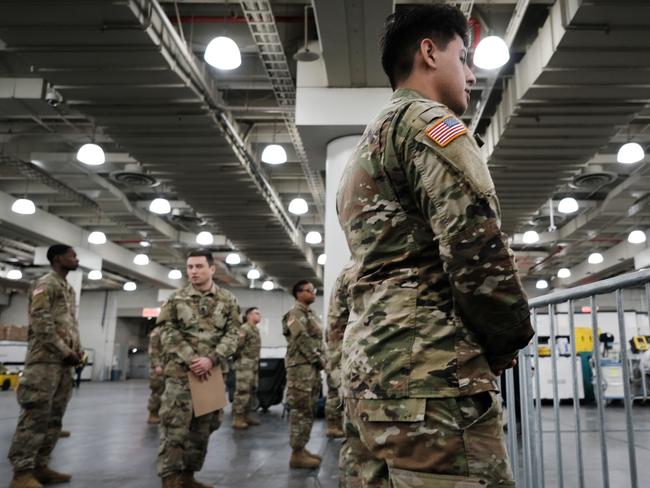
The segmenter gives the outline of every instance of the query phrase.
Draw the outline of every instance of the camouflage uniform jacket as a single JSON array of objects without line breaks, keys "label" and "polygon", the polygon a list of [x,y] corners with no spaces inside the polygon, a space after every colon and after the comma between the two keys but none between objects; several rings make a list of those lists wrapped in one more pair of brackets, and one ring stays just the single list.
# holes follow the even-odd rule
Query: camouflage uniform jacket
[{"label": "camouflage uniform jacket", "polygon": [[[337,211],[357,269],[356,280],[350,287],[352,308],[343,343],[343,388],[345,397],[368,398],[423,398],[463,396],[496,389],[495,377],[489,368],[507,365],[533,335],[527,302],[506,237],[500,230],[500,209],[491,177],[478,147],[464,125],[443,105],[425,98],[413,90],[399,89],[377,117],[367,127],[344,172],[337,196]],[[456,130],[448,138],[439,123]]]},{"label": "camouflage uniform jacket", "polygon": [[185,287],[175,291],[164,304],[156,324],[161,325],[161,342],[165,376],[178,377],[186,377],[192,360],[198,357],[209,357],[215,366],[220,364],[222,371],[227,371],[227,359],[235,353],[237,346],[238,334],[241,323],[238,302],[232,293],[213,284],[212,288],[205,292],[198,291],[190,284]]},{"label": "camouflage uniform jacket", "polygon": [[340,387],[340,374],[341,352],[342,343],[349,316],[349,288],[353,274],[352,262],[349,262],[340,273],[336,280],[331,292],[328,310],[326,338],[327,350],[327,368],[331,376],[333,383],[336,387]]},{"label": "camouflage uniform jacket", "polygon": [[152,370],[157,367],[162,366],[161,351],[161,338],[160,340],[161,327],[156,325],[149,335],[149,346],[148,351],[150,363],[150,366]]},{"label": "camouflage uniform jacket", "polygon": [[238,346],[235,356],[235,362],[236,368],[239,364],[244,367],[249,367],[250,364],[256,364],[259,362],[261,347],[261,338],[259,330],[257,326],[247,322],[241,326],[239,331]]},{"label": "camouflage uniform jacket", "polygon": [[283,332],[288,344],[285,360],[286,367],[296,366],[306,364],[312,364],[320,367],[323,363],[323,339],[321,327],[318,319],[309,306],[296,301],[293,308],[283,316],[282,322]]},{"label": "camouflage uniform jacket", "polygon": [[75,291],[65,279],[55,271],[51,271],[33,283],[29,291],[29,318],[28,349],[25,364],[42,363],[62,363],[64,358],[74,352],[79,352],[81,348],[76,311]]}]

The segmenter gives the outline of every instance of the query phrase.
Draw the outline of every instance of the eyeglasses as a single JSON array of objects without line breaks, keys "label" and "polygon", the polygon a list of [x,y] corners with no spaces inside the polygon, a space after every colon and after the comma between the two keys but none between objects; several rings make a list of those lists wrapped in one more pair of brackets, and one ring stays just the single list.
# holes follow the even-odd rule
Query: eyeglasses
[{"label": "eyeglasses", "polygon": [[317,289],[315,288],[304,288],[299,291],[303,292],[307,292],[312,294],[316,294],[317,293]]}]

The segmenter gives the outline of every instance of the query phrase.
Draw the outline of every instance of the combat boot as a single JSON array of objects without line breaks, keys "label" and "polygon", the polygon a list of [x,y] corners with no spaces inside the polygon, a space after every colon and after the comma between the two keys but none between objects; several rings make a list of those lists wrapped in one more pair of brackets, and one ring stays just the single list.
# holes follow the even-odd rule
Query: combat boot
[{"label": "combat boot", "polygon": [[307,469],[314,469],[320,467],[320,460],[316,458],[311,456],[305,449],[301,449],[292,451],[289,466],[290,464],[290,468]]},{"label": "combat boot", "polygon": [[182,475],[181,473],[175,473],[162,478],[162,488],[185,488],[185,486]]},{"label": "combat boot", "polygon": [[250,426],[249,425],[245,419],[243,419],[245,418],[240,416],[236,416],[233,418],[232,427],[234,429],[241,430],[246,429]]},{"label": "combat boot", "polygon": [[24,471],[18,471],[14,472],[14,476],[8,488],[43,488],[43,486],[34,475],[34,470],[26,470]]},{"label": "combat boot", "polygon": [[327,429],[326,436],[329,438],[341,438],[345,437],[345,433],[342,431],[340,427],[334,426],[328,426]]},{"label": "combat boot", "polygon": [[61,438],[66,438],[71,436],[71,432],[66,430],[61,430],[59,433],[58,437]]},{"label": "combat boot", "polygon": [[255,426],[260,425],[260,421],[256,418],[251,415],[247,415],[245,419],[245,422],[250,426]]},{"label": "combat boot", "polygon": [[72,476],[68,474],[55,471],[46,466],[35,469],[34,475],[39,482],[43,484],[48,484],[65,483],[71,480]]},{"label": "combat boot", "polygon": [[147,421],[148,424],[158,424],[160,423],[160,419],[158,415],[153,413],[150,413],[150,414]]},{"label": "combat boot", "polygon": [[202,483],[198,481],[194,478],[194,472],[190,471],[186,471],[181,474],[182,480],[182,484],[183,488],[213,488],[213,485],[209,485]]},{"label": "combat boot", "polygon": [[322,459],[320,455],[316,454],[311,452],[306,449],[303,450],[308,454],[306,455],[308,455],[313,458],[318,460],[320,462]]}]

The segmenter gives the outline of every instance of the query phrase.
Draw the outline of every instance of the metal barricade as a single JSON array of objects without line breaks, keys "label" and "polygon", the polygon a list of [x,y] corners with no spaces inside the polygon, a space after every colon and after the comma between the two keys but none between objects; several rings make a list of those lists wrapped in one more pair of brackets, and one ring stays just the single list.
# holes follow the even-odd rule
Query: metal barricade
[{"label": "metal barricade", "polygon": [[[558,291],[530,300],[531,316],[536,333],[534,340],[518,355],[519,397],[515,396],[515,382],[513,370],[505,372],[508,432],[507,445],[517,487],[534,488],[585,488],[610,487],[610,464],[607,447],[607,426],[598,325],[598,296],[615,293],[620,351],[620,363],[623,375],[623,395],[629,476],[629,485],[615,484],[615,488],[626,486],[639,488],[633,414],[633,398],[631,392],[631,374],[623,303],[624,289],[644,287],[646,304],[650,309],[650,270],[642,270],[587,285]],[[583,414],[594,407],[581,406],[579,395],[579,376],[577,362],[574,308],[576,300],[590,299],[590,321],[593,343],[591,362],[596,406],[595,417],[598,434],[600,457],[600,486],[594,478],[593,469],[585,473],[585,451],[583,423]],[[560,399],[558,391],[557,305],[567,304],[571,376],[574,428],[569,428],[561,422]],[[541,401],[538,323],[542,309],[548,313],[552,392],[552,423],[546,417],[551,409],[542,407]],[[514,405],[518,399],[521,410],[521,428],[518,432]],[[575,441],[575,449],[569,449],[572,437]],[[650,310],[646,310],[650,321]]]}]

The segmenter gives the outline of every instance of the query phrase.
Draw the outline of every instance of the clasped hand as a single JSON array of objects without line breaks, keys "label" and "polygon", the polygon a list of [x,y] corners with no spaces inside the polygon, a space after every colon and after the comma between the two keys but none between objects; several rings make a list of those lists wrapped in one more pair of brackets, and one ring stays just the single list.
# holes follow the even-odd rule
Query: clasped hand
[{"label": "clasped hand", "polygon": [[202,380],[206,380],[210,376],[210,372],[213,366],[213,363],[211,359],[206,357],[199,357],[194,359],[193,359],[190,365],[190,370],[197,376]]}]

